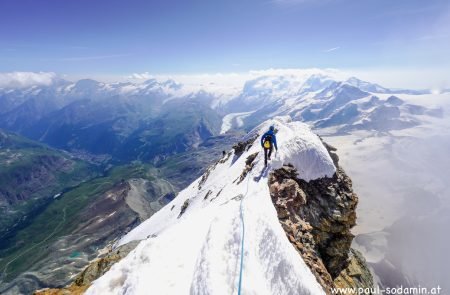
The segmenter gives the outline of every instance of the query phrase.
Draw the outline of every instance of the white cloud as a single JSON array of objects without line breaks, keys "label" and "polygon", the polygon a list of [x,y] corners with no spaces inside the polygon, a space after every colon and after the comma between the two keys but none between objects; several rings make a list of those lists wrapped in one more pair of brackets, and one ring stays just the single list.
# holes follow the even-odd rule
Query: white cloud
[{"label": "white cloud", "polygon": [[335,79],[340,80],[348,78],[348,75],[344,72],[338,69],[330,68],[322,68],[324,69],[316,68],[306,68],[276,69],[271,69],[251,71],[249,73],[256,77],[259,76],[285,76],[296,77],[299,79],[304,79],[312,75],[317,74],[328,76]]},{"label": "white cloud", "polygon": [[153,77],[149,72],[145,72],[143,73],[134,73],[128,76],[127,78],[137,80],[147,80],[153,78]]},{"label": "white cloud", "polygon": [[62,78],[72,81],[86,78],[90,78],[107,83],[129,81],[137,83],[151,79],[155,79],[161,82],[171,79],[183,85],[183,91],[189,92],[201,89],[225,95],[233,95],[239,92],[247,81],[263,76],[283,76],[290,80],[296,80],[301,81],[314,74],[325,75],[337,80],[345,80],[352,76],[390,88],[401,88],[420,89],[424,88],[440,90],[450,88],[450,71],[446,68],[352,68],[344,69],[322,68],[306,68],[301,69],[295,68],[270,68],[270,69],[223,73],[173,74],[161,74],[146,72],[134,73],[127,75],[72,75],[66,76],[48,72],[22,72],[0,73],[0,87],[7,87],[21,88],[36,85],[50,85],[55,79]]},{"label": "white cloud", "polygon": [[71,76],[69,79],[73,81],[84,78],[90,78],[107,83],[118,82],[131,82],[136,83],[143,82],[149,79],[155,79],[160,82],[163,82],[171,79],[183,85],[181,92],[188,93],[203,90],[227,96],[232,96],[241,91],[247,81],[255,79],[262,76],[283,76],[291,80],[303,81],[305,79],[314,74],[319,74],[333,78],[337,80],[345,80],[352,75],[348,73],[337,69],[329,68],[320,69],[318,68],[269,68],[271,69],[243,71],[207,73],[173,74],[162,74],[146,72],[138,73],[134,73],[126,75],[99,75],[77,76]]},{"label": "white cloud", "polygon": [[219,73],[187,74],[169,74],[165,75],[155,74],[151,76],[160,81],[171,79],[183,84],[186,90],[193,90],[204,89],[210,91],[231,95],[240,91],[244,85],[246,81],[250,80],[263,76],[284,76],[291,80],[296,80],[301,81],[314,74],[320,74],[341,81],[353,76],[363,80],[379,84],[385,87],[392,88],[425,89],[439,89],[450,88],[450,70],[443,68],[355,68],[342,69],[326,68],[305,68],[301,69],[295,68],[270,68],[272,69],[254,70],[243,72]]},{"label": "white cloud", "polygon": [[331,48],[324,50],[322,51],[326,53],[327,53],[335,51],[340,49],[340,47],[338,46],[336,47]]},{"label": "white cloud", "polygon": [[360,79],[379,84],[385,87],[392,88],[426,89],[444,89],[450,87],[450,70],[447,68],[426,68],[412,67],[410,68],[378,68],[356,69],[347,69],[346,72]]},{"label": "white cloud", "polygon": [[325,68],[327,69],[312,68],[302,69],[279,69],[270,68],[272,69],[258,70],[254,70],[243,72],[219,73],[185,74],[168,74],[164,75],[156,74],[151,76],[159,81],[164,81],[168,79],[172,79],[183,85],[183,89],[188,92],[191,91],[204,90],[224,95],[225,96],[231,96],[235,95],[241,91],[247,81],[255,79],[262,76],[267,76],[271,77],[282,76],[292,81],[297,81],[300,83],[313,74],[321,74],[339,80],[344,80],[351,76],[350,75],[337,69]]},{"label": "white cloud", "polygon": [[45,85],[47,86],[53,83],[53,82],[57,77],[56,73],[50,72],[11,72],[9,73],[0,73],[0,87],[11,88],[22,88],[37,85]]}]

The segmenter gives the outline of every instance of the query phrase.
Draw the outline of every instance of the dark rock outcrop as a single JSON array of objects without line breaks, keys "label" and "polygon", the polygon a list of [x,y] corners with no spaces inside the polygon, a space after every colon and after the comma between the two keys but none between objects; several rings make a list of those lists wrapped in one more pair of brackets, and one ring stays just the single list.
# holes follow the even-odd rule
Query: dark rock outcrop
[{"label": "dark rock outcrop", "polygon": [[239,142],[231,147],[234,149],[235,153],[235,157],[239,157],[242,153],[250,148],[253,144],[257,137],[258,136],[255,136],[245,141],[243,141]]},{"label": "dark rock outcrop", "polygon": [[253,168],[255,164],[254,160],[258,154],[258,152],[256,152],[248,156],[245,163],[246,165],[244,169],[238,179],[235,180],[235,181],[237,180],[237,184],[241,183],[245,178],[247,175]]},{"label": "dark rock outcrop", "polygon": [[182,206],[179,214],[178,217],[179,218],[184,214],[189,205],[189,199],[185,200],[185,201]]},{"label": "dark rock outcrop", "polygon": [[334,281],[335,286],[339,288],[347,288],[351,287],[356,288],[369,288],[374,285],[372,275],[367,266],[367,263],[362,254],[351,247],[349,255],[349,262],[347,267],[343,269],[339,275]]},{"label": "dark rock outcrop", "polygon": [[368,288],[373,286],[372,278],[363,258],[350,248],[354,237],[350,230],[356,223],[356,209],[358,198],[352,189],[351,179],[347,176],[342,168],[338,166],[338,156],[334,153],[336,149],[327,144],[325,145],[337,168],[336,173],[330,178],[322,178],[307,182],[297,177],[297,172],[294,167],[288,165],[273,171],[269,177],[269,186],[272,200],[277,212],[281,224],[286,233],[289,240],[302,257],[326,292],[331,295],[331,288],[344,286],[353,287],[363,286]]},{"label": "dark rock outcrop", "polygon": [[100,277],[108,271],[111,267],[113,265],[118,262],[134,249],[136,248],[140,241],[134,241],[121,246],[111,251],[103,257],[96,259],[89,264],[75,279],[73,283],[68,286],[63,288],[59,288],[45,289],[39,290],[33,293],[35,295],[74,295],[83,294],[87,290],[94,280]]}]

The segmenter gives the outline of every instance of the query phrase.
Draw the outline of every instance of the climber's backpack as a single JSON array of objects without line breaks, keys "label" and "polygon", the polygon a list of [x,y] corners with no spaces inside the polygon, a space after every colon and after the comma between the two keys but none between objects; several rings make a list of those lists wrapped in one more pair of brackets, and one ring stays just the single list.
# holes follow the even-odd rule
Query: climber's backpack
[{"label": "climber's backpack", "polygon": [[264,141],[263,145],[265,149],[269,149],[271,148],[272,140],[272,136],[270,135],[266,135],[264,139]]}]

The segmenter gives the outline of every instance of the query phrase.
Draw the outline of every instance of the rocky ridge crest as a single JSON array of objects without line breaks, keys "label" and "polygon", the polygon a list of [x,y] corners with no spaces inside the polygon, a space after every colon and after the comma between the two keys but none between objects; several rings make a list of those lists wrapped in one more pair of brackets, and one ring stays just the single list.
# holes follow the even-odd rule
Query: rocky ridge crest
[{"label": "rocky ridge crest", "polygon": [[337,169],[332,178],[325,177],[307,182],[297,177],[297,171],[290,165],[286,165],[279,169],[275,170],[270,174],[268,182],[272,200],[277,212],[279,220],[289,240],[311,270],[328,295],[332,294],[330,289],[338,287],[358,287],[369,288],[373,287],[373,279],[364,259],[361,254],[350,247],[354,236],[351,232],[351,228],[356,224],[356,208],[358,201],[357,195],[353,192],[351,180],[338,163],[338,157],[334,147],[324,143]]}]

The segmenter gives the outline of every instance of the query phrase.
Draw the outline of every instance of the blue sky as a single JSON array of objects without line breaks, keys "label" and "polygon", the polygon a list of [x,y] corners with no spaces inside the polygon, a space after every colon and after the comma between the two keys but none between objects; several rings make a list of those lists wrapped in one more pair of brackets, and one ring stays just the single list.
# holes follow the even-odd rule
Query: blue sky
[{"label": "blue sky", "polygon": [[413,70],[430,69],[444,70],[450,68],[450,2],[446,0],[243,0],[236,1],[226,0],[166,0],[162,1],[138,0],[129,1],[103,0],[1,0],[0,5],[0,72],[21,71],[49,71],[73,75],[119,75],[136,72],[167,73],[233,72],[270,68],[282,68],[329,67],[343,69],[409,69]]}]

